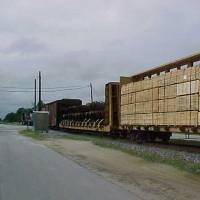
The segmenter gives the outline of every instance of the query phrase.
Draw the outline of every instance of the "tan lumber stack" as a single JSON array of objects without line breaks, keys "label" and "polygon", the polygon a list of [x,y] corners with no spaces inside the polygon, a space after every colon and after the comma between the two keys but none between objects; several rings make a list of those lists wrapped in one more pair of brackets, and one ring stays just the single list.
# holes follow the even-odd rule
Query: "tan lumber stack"
[{"label": "tan lumber stack", "polygon": [[179,126],[195,126],[200,125],[200,106],[199,93],[200,65],[196,65],[198,66],[182,69],[176,70],[165,73],[160,74],[150,78],[146,78],[141,81],[137,81],[121,85],[121,125],[156,125]]}]

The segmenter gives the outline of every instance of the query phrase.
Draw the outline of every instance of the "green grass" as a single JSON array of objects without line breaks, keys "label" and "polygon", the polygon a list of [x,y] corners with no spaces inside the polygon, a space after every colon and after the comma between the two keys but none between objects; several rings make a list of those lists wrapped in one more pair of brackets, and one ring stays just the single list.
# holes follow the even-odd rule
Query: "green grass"
[{"label": "green grass", "polygon": [[100,141],[113,141],[113,139],[108,137],[98,135],[94,135],[83,133],[81,134],[66,134],[62,136],[62,138],[75,140],[86,141],[97,141],[95,140]]},{"label": "green grass", "polygon": [[187,140],[181,139],[170,139],[170,142],[172,142],[176,144],[185,144],[197,146],[200,146],[200,141],[195,141],[189,140],[185,139]]},{"label": "green grass", "polygon": [[128,154],[144,158],[146,160],[155,162],[156,161],[160,161],[162,157],[159,155],[155,153],[151,153],[146,151],[140,151],[129,149],[119,144],[121,143],[117,144],[111,143],[113,144],[106,143],[106,141],[93,141],[94,144],[99,146],[113,149],[122,151],[123,152],[128,153]]},{"label": "green grass", "polygon": [[196,163],[193,165],[192,172],[194,172],[196,174],[200,175],[200,163]]},{"label": "green grass", "polygon": [[29,137],[33,138],[37,140],[44,140],[50,138],[49,135],[45,134],[37,133],[33,132],[32,129],[28,129],[20,131],[21,134],[26,136]]},{"label": "green grass", "polygon": [[62,138],[74,140],[87,141],[92,141],[92,138],[94,137],[85,135],[70,134],[65,134],[67,135],[63,135]]},{"label": "green grass", "polygon": [[6,125],[23,125],[21,123],[17,122],[11,122],[1,121],[0,123]]}]

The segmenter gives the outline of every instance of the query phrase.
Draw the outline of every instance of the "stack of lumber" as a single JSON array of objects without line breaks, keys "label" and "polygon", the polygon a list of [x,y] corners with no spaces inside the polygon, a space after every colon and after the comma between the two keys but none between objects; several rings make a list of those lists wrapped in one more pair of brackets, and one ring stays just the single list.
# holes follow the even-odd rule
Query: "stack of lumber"
[{"label": "stack of lumber", "polygon": [[199,91],[200,69],[200,65],[184,69],[176,70],[165,73],[148,78],[141,81],[137,81],[122,85],[121,86],[121,125],[156,125],[179,126],[195,126],[200,125],[200,109]]}]

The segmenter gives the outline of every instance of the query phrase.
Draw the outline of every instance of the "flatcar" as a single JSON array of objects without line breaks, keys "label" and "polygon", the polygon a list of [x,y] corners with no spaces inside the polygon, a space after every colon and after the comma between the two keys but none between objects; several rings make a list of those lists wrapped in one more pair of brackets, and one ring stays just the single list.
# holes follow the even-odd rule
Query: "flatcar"
[{"label": "flatcar", "polygon": [[105,103],[103,102],[94,102],[87,106],[87,105],[76,107],[68,108],[68,112],[64,115],[63,116],[63,120],[60,122],[59,127],[63,129],[70,130],[89,131],[93,132],[91,131],[99,132],[107,134],[115,132],[118,130],[119,122],[119,83],[113,82],[106,84],[105,89],[105,97],[106,95]]},{"label": "flatcar", "polygon": [[69,107],[62,115],[56,125],[63,129],[78,131],[89,131],[100,132],[106,134],[110,134],[128,136],[134,139],[150,140],[153,141],[158,138],[166,142],[170,139],[172,132],[185,133],[200,133],[200,99],[199,95],[200,87],[200,66],[198,63],[200,60],[200,53],[199,53],[168,63],[129,77],[120,77],[120,82],[111,82],[105,85],[105,102],[100,110],[93,110],[89,107],[81,105]]}]

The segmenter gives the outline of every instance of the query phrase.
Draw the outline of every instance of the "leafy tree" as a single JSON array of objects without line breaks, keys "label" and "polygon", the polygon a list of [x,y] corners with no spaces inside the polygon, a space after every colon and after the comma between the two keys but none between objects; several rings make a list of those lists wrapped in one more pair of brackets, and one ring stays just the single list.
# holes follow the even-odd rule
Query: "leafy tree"
[{"label": "leafy tree", "polygon": [[31,113],[32,112],[32,108],[19,108],[16,113],[18,117],[18,122],[21,122],[23,119],[23,115],[26,113]]},{"label": "leafy tree", "polygon": [[[35,110],[35,106],[33,102],[32,101],[31,107],[33,112]],[[41,99],[41,107],[42,109],[45,105],[45,104]],[[39,110],[39,101],[36,105],[36,110]]]},{"label": "leafy tree", "polygon": [[18,121],[18,117],[17,114],[12,112],[13,113],[10,113],[6,115],[4,120],[8,122],[17,122]]},{"label": "leafy tree", "polygon": [[[45,105],[45,104],[41,99],[41,107],[42,109]],[[37,105],[37,110],[39,110],[39,101]]]},{"label": "leafy tree", "polygon": [[[17,108],[19,109],[15,112],[17,113],[13,113],[13,112],[6,115],[7,116],[3,119],[6,121],[11,122],[21,122],[23,121],[23,117],[25,113],[32,113],[34,109],[34,107],[30,108],[26,108],[20,107],[22,108]],[[45,105],[43,101],[41,101],[41,107],[45,107],[43,106]],[[38,102],[37,106],[37,110],[38,110],[39,104]]]},{"label": "leafy tree", "polygon": [[21,122],[23,119],[23,115],[26,111],[26,109],[24,108],[19,108],[16,113],[18,117],[18,122]]}]

